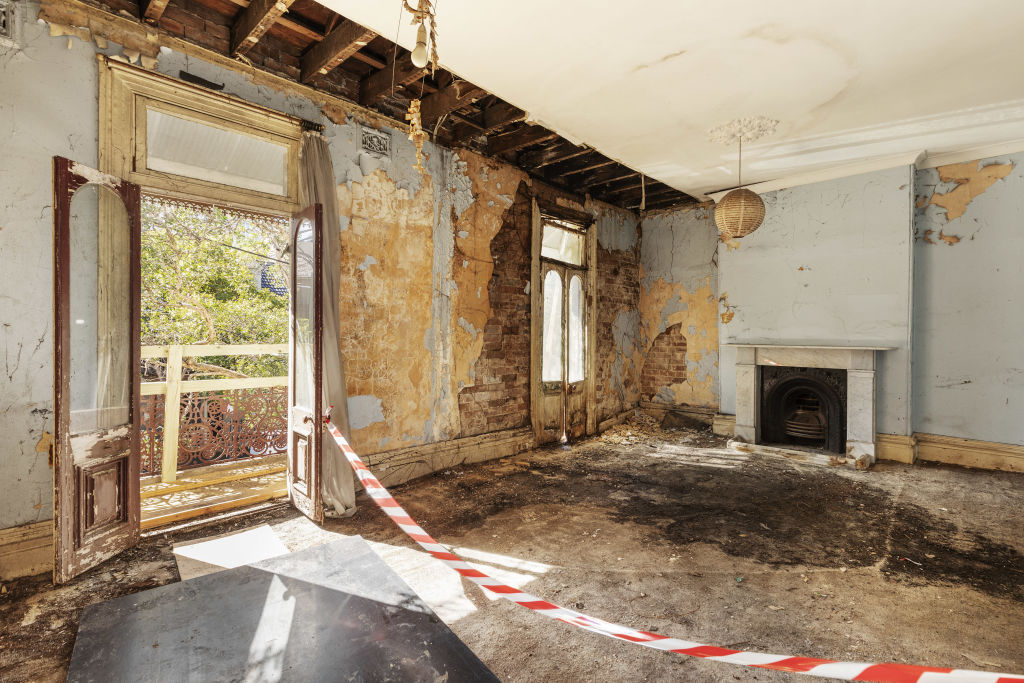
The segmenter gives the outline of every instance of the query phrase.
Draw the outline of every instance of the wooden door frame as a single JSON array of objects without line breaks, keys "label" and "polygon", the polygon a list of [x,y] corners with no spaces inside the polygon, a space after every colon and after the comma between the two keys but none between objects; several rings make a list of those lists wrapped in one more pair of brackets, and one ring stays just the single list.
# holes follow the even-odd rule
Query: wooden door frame
[{"label": "wooden door frame", "polygon": [[[531,331],[530,408],[531,422],[535,438],[539,442],[544,432],[543,399],[544,392],[541,377],[543,321],[542,317],[543,289],[541,249],[543,234],[543,214],[555,216],[566,213],[557,207],[544,206],[544,212],[535,197],[532,201],[531,240]],[[596,334],[596,287],[597,245],[595,225],[591,217],[582,222],[585,233],[584,249],[586,254],[584,303],[586,320],[585,356],[586,360],[584,389],[587,417],[586,434],[595,434],[597,429],[596,382],[597,339]],[[568,221],[581,222],[581,216],[575,214],[564,216]]]},{"label": "wooden door frame", "polygon": [[[138,185],[88,168],[62,157],[53,157],[54,273],[54,583],[62,583],[119,551],[136,545],[140,537],[139,453],[141,436],[140,343],[141,275],[140,271],[141,233],[140,189]],[[125,506],[122,522],[105,530],[100,529],[92,539],[83,538],[81,529],[86,502],[76,495],[77,489],[85,485],[88,472],[77,472],[70,437],[70,355],[70,274],[71,200],[78,189],[92,182],[114,192],[123,204],[129,221],[129,323],[134,342],[129,350],[129,432],[125,440],[130,451],[124,476]],[[91,552],[82,548],[88,544],[97,544]]]}]

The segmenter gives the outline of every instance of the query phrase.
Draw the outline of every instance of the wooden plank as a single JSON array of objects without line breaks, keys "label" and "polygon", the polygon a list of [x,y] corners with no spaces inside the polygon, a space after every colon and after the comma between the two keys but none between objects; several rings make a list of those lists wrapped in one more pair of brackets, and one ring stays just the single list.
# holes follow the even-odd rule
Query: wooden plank
[{"label": "wooden plank", "polygon": [[142,12],[142,18],[148,23],[155,24],[161,19],[169,0],[144,0],[140,0],[141,4],[146,8]]},{"label": "wooden plank", "polygon": [[537,169],[588,154],[593,151],[589,148],[576,146],[567,141],[563,141],[542,149],[529,151],[518,156],[517,165],[523,166],[533,169]]},{"label": "wooden plank", "polygon": [[520,149],[529,145],[536,144],[557,138],[558,134],[540,126],[527,125],[515,131],[496,137],[488,139],[487,150],[488,155],[495,155]]},{"label": "wooden plank", "polygon": [[196,498],[190,494],[186,494],[191,502],[183,503],[174,499],[175,494],[168,494],[162,501],[163,496],[148,499],[143,509],[141,529],[149,529],[188,519],[262,502],[287,495],[287,483],[283,474],[270,474],[250,480],[243,480],[221,484],[214,488],[213,495]]},{"label": "wooden plank", "polygon": [[639,173],[620,164],[616,166],[610,167],[599,173],[594,174],[583,182],[582,186],[587,189],[603,185],[628,178],[641,175]]},{"label": "wooden plank", "polygon": [[145,499],[176,492],[209,486],[286,471],[287,467],[287,455],[282,454],[218,464],[187,470],[173,483],[162,483],[159,476],[143,477],[141,485],[141,498]]},{"label": "wooden plank", "polygon": [[457,80],[448,86],[429,96],[424,99],[421,106],[421,119],[424,126],[431,125],[443,116],[463,107],[471,103],[487,94],[485,90],[465,81]]},{"label": "wooden plank", "polygon": [[398,56],[396,62],[394,56],[389,57],[389,64],[384,68],[368,76],[361,81],[360,88],[359,102],[364,106],[371,105],[389,93],[393,85],[396,87],[408,85],[423,76],[425,70],[418,68],[413,65],[409,56]]},{"label": "wooden plank", "polygon": [[551,171],[563,176],[569,176],[592,171],[614,165],[618,162],[600,155],[596,156],[598,157],[589,160],[579,165],[573,165],[564,169],[551,169]]},{"label": "wooden plank", "polygon": [[1016,472],[1024,472],[1024,446],[923,433],[914,433],[917,446],[917,460],[940,462],[968,467]]},{"label": "wooden plank", "polygon": [[318,77],[326,74],[360,50],[376,37],[376,33],[353,21],[346,21],[344,24],[330,32],[321,42],[311,48],[301,59],[301,73],[300,80],[306,84]]},{"label": "wooden plank", "polygon": [[30,576],[52,570],[53,564],[53,520],[44,521],[0,530],[0,580],[8,580],[24,576]]},{"label": "wooden plank", "polygon": [[[288,343],[274,344],[258,344],[205,344],[181,345],[183,357],[231,355],[278,355],[288,353]],[[162,358],[167,356],[169,346],[143,346],[141,358],[145,359]]]},{"label": "wooden plank", "polygon": [[[203,391],[232,390],[241,389],[287,386],[287,376],[278,376],[274,377],[258,377],[179,381],[180,393]],[[142,382],[141,396],[165,394],[169,391],[167,382]]]},{"label": "wooden plank", "polygon": [[506,102],[501,101],[489,107],[483,111],[483,128],[484,132],[489,132],[513,123],[526,120],[527,114],[525,111]]},{"label": "wooden plank", "polygon": [[234,23],[231,32],[231,55],[236,58],[245,55],[259,40],[266,32],[290,7],[294,0],[253,0]]},{"label": "wooden plank", "polygon": [[182,346],[172,346],[169,350],[166,372],[166,397],[164,409],[163,447],[161,471],[162,480],[166,483],[175,481],[177,468],[178,454],[178,441],[180,418],[180,405],[182,362]]}]

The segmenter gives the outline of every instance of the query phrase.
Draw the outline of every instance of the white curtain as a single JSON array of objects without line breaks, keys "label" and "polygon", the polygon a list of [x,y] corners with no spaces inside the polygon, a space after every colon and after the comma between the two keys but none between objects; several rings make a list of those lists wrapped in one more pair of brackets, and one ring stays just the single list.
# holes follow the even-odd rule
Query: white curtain
[{"label": "white curtain", "polygon": [[[324,291],[323,306],[323,389],[325,406],[333,406],[332,420],[348,439],[349,433],[346,386],[340,347],[339,291],[341,250],[340,237],[340,225],[333,168],[327,141],[320,133],[307,131],[303,133],[300,152],[299,195],[301,207],[307,207],[319,202],[323,207],[323,287]],[[323,440],[322,477],[323,497],[327,516],[349,516],[356,511],[353,473],[346,459],[332,438],[326,435]]]}]

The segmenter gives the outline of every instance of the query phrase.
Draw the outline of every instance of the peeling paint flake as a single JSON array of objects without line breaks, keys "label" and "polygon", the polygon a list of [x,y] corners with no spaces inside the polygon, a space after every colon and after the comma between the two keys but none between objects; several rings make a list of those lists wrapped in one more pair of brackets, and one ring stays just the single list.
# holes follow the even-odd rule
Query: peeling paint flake
[{"label": "peeling paint flake", "polygon": [[996,182],[1006,177],[1014,168],[1013,162],[997,163],[981,166],[982,161],[975,161],[937,167],[940,180],[945,183],[954,183],[956,187],[945,193],[935,192],[931,197],[929,203],[945,209],[947,221],[955,220],[964,214],[968,205]]}]

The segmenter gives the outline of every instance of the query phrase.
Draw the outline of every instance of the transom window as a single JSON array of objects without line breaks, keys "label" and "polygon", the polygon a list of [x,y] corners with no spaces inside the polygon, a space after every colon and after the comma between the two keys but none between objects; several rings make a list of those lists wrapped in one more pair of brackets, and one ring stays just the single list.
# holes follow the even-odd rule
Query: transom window
[{"label": "transom window", "polygon": [[550,217],[544,217],[541,256],[550,259],[576,266],[584,266],[585,236],[582,226]]}]

